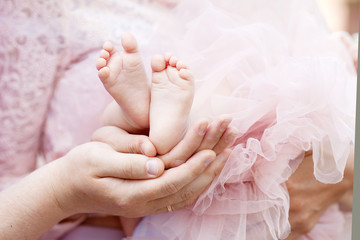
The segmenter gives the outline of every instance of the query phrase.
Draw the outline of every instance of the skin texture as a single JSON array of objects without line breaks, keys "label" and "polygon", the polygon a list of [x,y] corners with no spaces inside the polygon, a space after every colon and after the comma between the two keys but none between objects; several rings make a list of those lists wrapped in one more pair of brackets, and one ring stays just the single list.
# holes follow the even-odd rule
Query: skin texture
[{"label": "skin texture", "polygon": [[149,137],[156,147],[158,154],[164,154],[168,152],[182,139],[186,132],[188,127],[188,120],[193,99],[194,93],[194,79],[190,70],[185,66],[183,62],[170,54],[163,55],[154,55],[151,61],[152,73],[151,95],[150,112],[150,130]]},{"label": "skin texture", "polygon": [[[226,150],[234,141],[236,137],[236,129],[227,126],[230,124],[231,119],[223,118],[219,118],[219,119],[212,121],[205,119],[199,121],[191,127],[182,140],[168,153],[164,155],[158,155],[165,165],[166,169],[176,167],[184,163],[194,154],[201,151],[206,146],[214,151],[218,158],[223,155]],[[129,135],[124,131],[115,131],[115,127],[108,126],[100,129],[94,133],[93,140],[105,142],[111,145],[119,151],[128,151],[121,148],[119,139],[127,139],[131,145],[127,148],[132,150],[135,152],[139,152],[144,144],[148,145],[148,139],[144,136]],[[126,236],[131,236],[134,230],[141,218],[128,218],[121,216],[120,220],[123,229]],[[206,189],[204,182],[207,182],[206,178],[201,178],[194,183],[200,188],[195,192],[192,190],[188,192],[183,192],[184,196],[193,197],[197,196]],[[152,151],[146,151],[151,157],[155,150],[154,147],[148,149]],[[175,197],[173,201],[178,201]]]},{"label": "skin texture", "polygon": [[[137,152],[150,157],[156,156],[162,160],[166,169],[177,167],[186,162],[192,155],[204,150],[213,150],[218,157],[222,152],[233,143],[237,132],[229,126],[231,119],[225,118],[220,118],[210,123],[209,120],[202,120],[189,129],[188,120],[194,93],[194,80],[191,72],[184,63],[169,53],[162,55],[155,55],[151,61],[152,75],[151,94],[148,90],[144,68],[140,54],[137,47],[136,39],[131,34],[127,33],[122,36],[123,53],[116,50],[110,42],[105,42],[96,65],[100,79],[114,100],[106,109],[101,120],[105,126],[94,133],[93,140],[107,143],[118,151],[126,153],[122,147],[131,144],[127,147],[132,153]],[[126,236],[131,236],[140,218],[126,218],[121,215],[120,220]],[[140,139],[136,140],[126,132],[149,135],[149,140],[144,136]],[[148,94],[152,95],[149,103]],[[134,108],[140,111],[135,113]],[[145,116],[149,116],[150,121]]]},{"label": "skin texture", "polygon": [[[91,142],[76,147],[63,157],[48,164],[35,171],[24,179],[0,193],[0,239],[36,239],[58,222],[67,217],[80,213],[93,212],[134,218],[168,211],[166,206],[171,205],[174,210],[187,206],[193,203],[219,173],[223,167],[231,151],[225,148],[219,155],[211,150],[194,151],[196,153],[187,153],[192,156],[183,164],[177,167],[166,170],[163,163],[159,158],[146,156],[138,154],[142,143],[148,140],[146,136],[137,135],[123,136],[132,140],[134,144],[123,144],[110,140],[111,145],[99,142]],[[182,146],[186,147],[199,139],[195,137],[185,137]],[[95,137],[107,139],[105,134],[101,135],[102,130],[100,128]],[[133,154],[117,152],[110,146],[112,145],[125,152],[134,152]],[[194,125],[194,131],[201,129],[203,122]],[[119,136],[126,133],[121,132]],[[148,168],[150,162],[152,167]]]},{"label": "skin texture", "polygon": [[[111,42],[105,42],[99,58],[96,64],[98,70],[98,74],[100,79],[104,85],[105,89],[114,97],[114,99],[122,108],[120,112],[116,112],[117,119],[120,119],[119,124],[122,129],[133,132],[139,129],[149,128],[149,118],[150,90],[147,81],[144,65],[140,54],[138,50],[138,46],[135,37],[129,33],[124,33],[121,38],[122,51],[116,49]],[[113,116],[115,113],[111,110],[105,111],[105,115]]]},{"label": "skin texture", "polygon": [[143,133],[150,128],[149,136],[156,148],[157,153],[162,154],[168,153],[184,136],[188,127],[188,119],[194,94],[194,80],[191,72],[184,63],[168,53],[164,55],[156,55],[151,59],[152,77],[151,92],[148,85],[145,70],[135,37],[129,33],[124,33],[121,39],[121,43],[123,51],[118,50],[109,42],[105,42],[96,63],[99,77],[105,88],[114,99],[115,101],[107,107],[104,113],[103,120],[104,125],[108,125],[117,126],[126,131],[132,133]]}]

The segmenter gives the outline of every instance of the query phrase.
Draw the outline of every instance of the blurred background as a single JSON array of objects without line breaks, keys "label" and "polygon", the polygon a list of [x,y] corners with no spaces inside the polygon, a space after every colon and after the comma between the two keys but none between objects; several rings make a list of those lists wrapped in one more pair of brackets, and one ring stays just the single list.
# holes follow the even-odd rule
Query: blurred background
[{"label": "blurred background", "polygon": [[333,32],[338,31],[344,31],[348,32],[352,34],[359,32],[359,20],[360,0],[317,0],[318,4],[330,30]]}]

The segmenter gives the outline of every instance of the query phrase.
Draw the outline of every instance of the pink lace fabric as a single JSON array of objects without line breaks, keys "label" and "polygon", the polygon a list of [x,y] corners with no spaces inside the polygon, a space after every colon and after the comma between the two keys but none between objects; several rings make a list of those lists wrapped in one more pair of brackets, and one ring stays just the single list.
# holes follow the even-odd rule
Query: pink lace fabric
[{"label": "pink lace fabric", "polygon": [[[1,91],[0,100],[0,126],[1,130],[0,139],[0,167],[1,171],[0,180],[2,184],[24,175],[34,170],[36,166],[36,158],[40,144],[40,140],[47,113],[48,106],[53,92],[56,81],[64,70],[65,66],[72,60],[66,48],[69,43],[65,33],[66,28],[64,12],[62,6],[56,3],[13,1],[3,1],[0,5],[0,42],[1,46],[0,55],[1,60],[0,71],[0,87]],[[32,9],[36,9],[35,13]]]},{"label": "pink lace fabric", "polygon": [[[95,1],[70,0],[58,1],[24,1],[17,0],[13,1],[1,1],[0,7],[0,191],[37,168],[37,166],[55,159],[63,155],[78,144],[89,141],[91,134],[99,125],[98,116],[110,99],[97,77],[95,62],[104,40],[110,40],[117,44],[123,32],[133,32],[142,43],[146,42],[154,29],[156,18],[168,11],[167,7],[162,6],[151,0]],[[72,221],[54,227],[43,239],[56,239],[83,221],[83,216]]]}]

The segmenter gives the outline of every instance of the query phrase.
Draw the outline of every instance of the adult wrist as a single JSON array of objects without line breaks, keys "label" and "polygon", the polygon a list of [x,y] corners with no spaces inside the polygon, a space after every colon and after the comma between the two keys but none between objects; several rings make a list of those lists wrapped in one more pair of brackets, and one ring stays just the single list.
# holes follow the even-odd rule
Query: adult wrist
[{"label": "adult wrist", "polygon": [[48,164],[46,172],[48,176],[49,180],[47,186],[51,203],[54,207],[58,215],[59,220],[66,218],[78,213],[76,210],[73,188],[71,184],[71,177],[68,176],[70,170],[67,167],[66,155],[63,157],[58,159]]},{"label": "adult wrist", "polygon": [[37,239],[44,233],[68,215],[69,213],[63,210],[58,204],[56,200],[56,195],[61,194],[58,190],[54,180],[57,178],[57,167],[55,163],[50,163],[38,169],[17,183],[0,193],[0,239]]}]

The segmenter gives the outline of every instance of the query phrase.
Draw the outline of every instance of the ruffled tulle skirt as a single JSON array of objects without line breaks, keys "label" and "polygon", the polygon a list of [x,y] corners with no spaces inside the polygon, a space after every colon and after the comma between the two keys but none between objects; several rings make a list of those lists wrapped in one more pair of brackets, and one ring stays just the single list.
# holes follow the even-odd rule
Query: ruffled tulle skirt
[{"label": "ruffled tulle skirt", "polygon": [[[147,56],[160,52],[171,51],[189,65],[196,78],[196,91],[191,117],[193,121],[203,117],[214,117],[225,114],[233,118],[232,125],[240,131],[227,163],[221,173],[191,207],[173,212],[145,217],[136,230],[135,239],[189,239],[209,240],[230,239],[283,239],[290,233],[289,214],[289,197],[285,182],[300,163],[305,151],[312,150],[315,176],[320,182],[329,183],[341,182],[345,165],[354,137],[356,74],[352,59],[345,46],[328,32],[321,18],[315,3],[311,1],[295,0],[267,1],[263,0],[193,1],[188,0],[177,6],[169,19],[164,20],[148,45],[144,47]],[[342,219],[336,207],[332,207],[311,234],[312,239],[334,239],[341,230]],[[326,221],[327,216],[337,216],[335,221]]]}]

